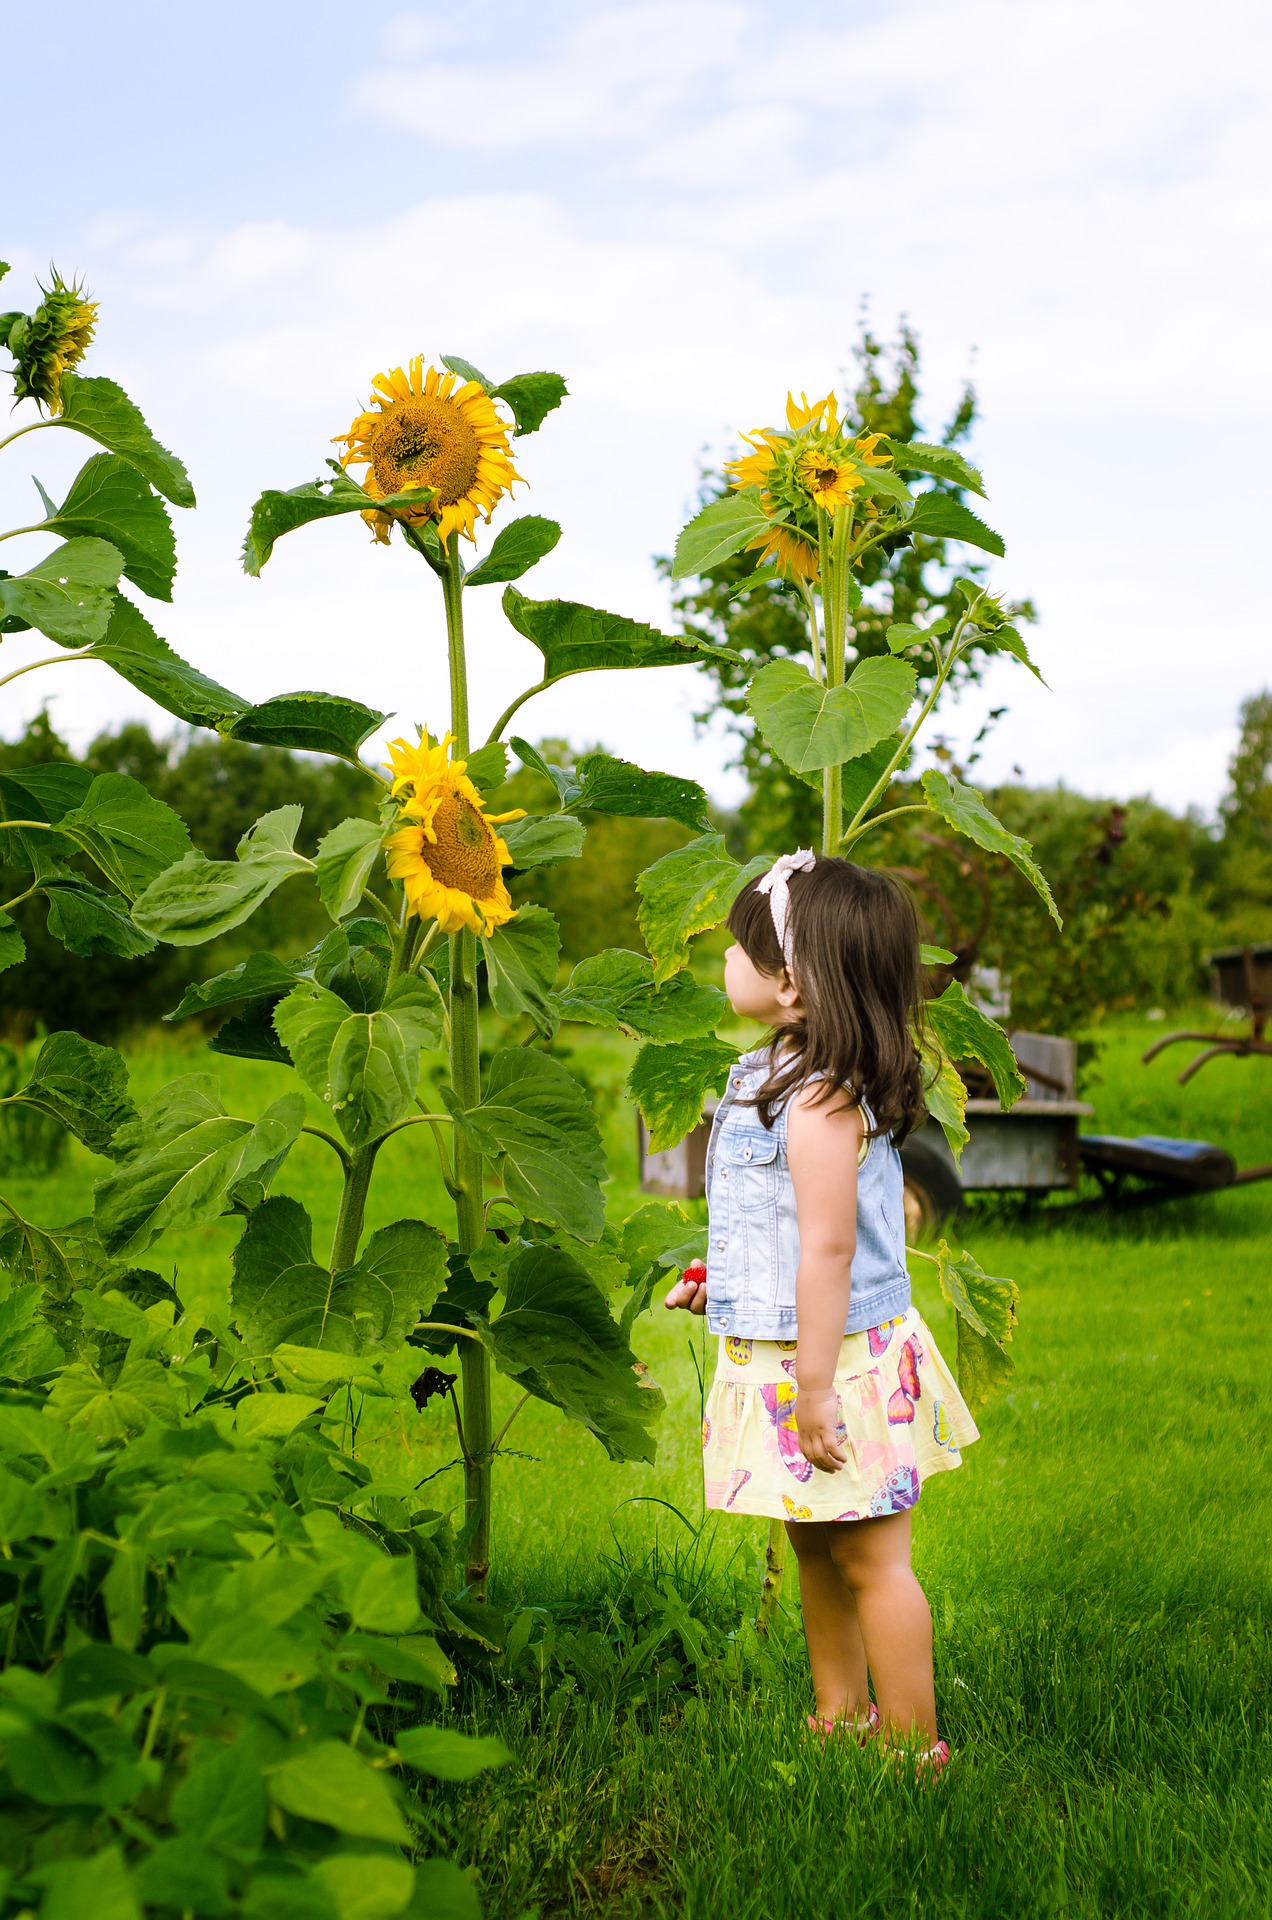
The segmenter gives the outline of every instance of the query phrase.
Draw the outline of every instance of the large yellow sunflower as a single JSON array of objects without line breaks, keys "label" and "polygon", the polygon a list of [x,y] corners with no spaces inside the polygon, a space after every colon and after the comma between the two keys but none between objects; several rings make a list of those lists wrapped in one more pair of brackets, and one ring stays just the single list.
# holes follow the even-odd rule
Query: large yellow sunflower
[{"label": "large yellow sunflower", "polygon": [[[786,396],[787,431],[763,428],[741,436],[752,451],[724,464],[733,488],[760,487],[760,504],[772,524],[747,547],[761,555],[761,564],[771,559],[781,573],[816,582],[819,571],[815,510],[819,507],[830,514],[850,505],[865,479],[863,469],[886,465],[892,456],[875,452],[882,435],[872,433],[851,438],[841,420],[834,392],[812,402],[803,394]],[[877,517],[869,500],[860,511],[865,518]]]},{"label": "large yellow sunflower", "polygon": [[393,515],[369,511],[363,515],[379,541],[388,542],[395,516],[415,523],[434,519],[443,545],[456,530],[471,541],[479,511],[488,522],[496,503],[520,479],[509,456],[510,425],[501,418],[490,396],[478,381],[461,381],[458,375],[427,367],[419,355],[403,368],[376,376],[370,409],[356,417],[347,433],[334,437],[347,445],[340,457],[341,465],[364,464],[369,468],[361,483],[373,500],[408,488],[435,488],[433,502]]},{"label": "large yellow sunflower", "polygon": [[389,877],[402,880],[410,912],[422,918],[436,919],[443,932],[454,933],[465,927],[487,936],[515,914],[501,870],[512,861],[507,846],[493,827],[523,817],[524,809],[488,816],[479,792],[465,772],[466,762],[449,760],[452,737],[449,732],[440,743],[432,747],[424,734],[416,747],[404,740],[390,742],[389,753],[394,776],[392,792],[403,799],[400,812],[407,823],[385,841]]},{"label": "large yellow sunflower", "polygon": [[80,283],[66,284],[54,269],[52,287],[43,290],[44,299],[34,314],[21,316],[9,329],[8,346],[15,359],[14,388],[16,399],[34,398],[54,417],[62,412],[61,378],[82,360],[92,340],[99,304],[86,298]]}]

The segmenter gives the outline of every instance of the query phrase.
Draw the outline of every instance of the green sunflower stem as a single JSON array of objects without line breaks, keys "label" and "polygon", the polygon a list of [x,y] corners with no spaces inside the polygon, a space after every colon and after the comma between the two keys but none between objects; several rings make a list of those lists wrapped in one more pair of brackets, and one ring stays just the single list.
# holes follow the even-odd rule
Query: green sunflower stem
[{"label": "green sunflower stem", "polygon": [[378,1146],[373,1144],[350,1154],[345,1170],[342,1197],[331,1252],[331,1272],[337,1273],[356,1264],[364,1220],[366,1204]]},{"label": "green sunflower stem", "polygon": [[[473,1598],[485,1599],[490,1553],[493,1418],[491,1364],[487,1350],[476,1341],[464,1342],[460,1357],[466,1451],[464,1468],[467,1551],[465,1582]],[[475,935],[466,929],[451,936],[450,1027],[450,1073],[453,1092],[465,1110],[476,1106],[480,1098],[479,1039]],[[449,646],[451,721],[457,759],[468,752],[469,730],[466,657],[463,632],[462,578],[456,533],[447,541],[443,579]],[[483,1161],[480,1155],[456,1128],[454,1163],[457,1239],[461,1253],[473,1252],[484,1235]]]}]

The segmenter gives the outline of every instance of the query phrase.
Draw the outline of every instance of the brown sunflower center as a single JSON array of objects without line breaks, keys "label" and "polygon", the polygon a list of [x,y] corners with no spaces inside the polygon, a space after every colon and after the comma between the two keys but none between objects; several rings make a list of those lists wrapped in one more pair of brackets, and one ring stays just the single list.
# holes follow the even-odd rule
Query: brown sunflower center
[{"label": "brown sunflower center", "polygon": [[385,494],[424,485],[437,489],[436,506],[450,505],[466,494],[476,478],[480,448],[477,436],[461,412],[451,402],[434,397],[416,396],[388,407],[370,438],[371,462],[377,481]]},{"label": "brown sunflower center", "polygon": [[479,900],[492,898],[499,881],[501,873],[495,834],[472,802],[460,795],[446,794],[438,806],[432,822],[437,844],[425,841],[421,848],[421,857],[437,881]]}]

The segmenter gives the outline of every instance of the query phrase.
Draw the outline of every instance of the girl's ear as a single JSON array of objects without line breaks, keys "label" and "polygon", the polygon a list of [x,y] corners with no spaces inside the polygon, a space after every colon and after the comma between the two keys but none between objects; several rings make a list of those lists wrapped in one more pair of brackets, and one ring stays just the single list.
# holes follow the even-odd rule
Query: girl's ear
[{"label": "girl's ear", "polygon": [[792,1009],[800,1005],[800,995],[798,985],[788,970],[784,968],[776,992],[776,997],[780,1005],[788,1009]]}]

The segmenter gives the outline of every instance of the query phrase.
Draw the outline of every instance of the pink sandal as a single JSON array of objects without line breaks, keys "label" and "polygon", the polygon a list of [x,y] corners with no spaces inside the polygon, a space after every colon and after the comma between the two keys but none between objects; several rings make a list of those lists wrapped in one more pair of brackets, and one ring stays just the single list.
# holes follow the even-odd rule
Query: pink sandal
[{"label": "pink sandal", "polygon": [[806,1724],[810,1732],[818,1734],[823,1741],[832,1736],[853,1736],[863,1745],[878,1731],[880,1715],[874,1701],[868,1701],[865,1718],[847,1719],[810,1714],[806,1716]]},{"label": "pink sandal", "polygon": [[[915,1782],[932,1781],[938,1779],[950,1761],[950,1750],[947,1741],[939,1740],[930,1747],[914,1755]],[[905,1749],[884,1745],[879,1749],[882,1754],[894,1756],[898,1762],[903,1762],[907,1756]],[[896,1771],[902,1771],[899,1764]]]}]

